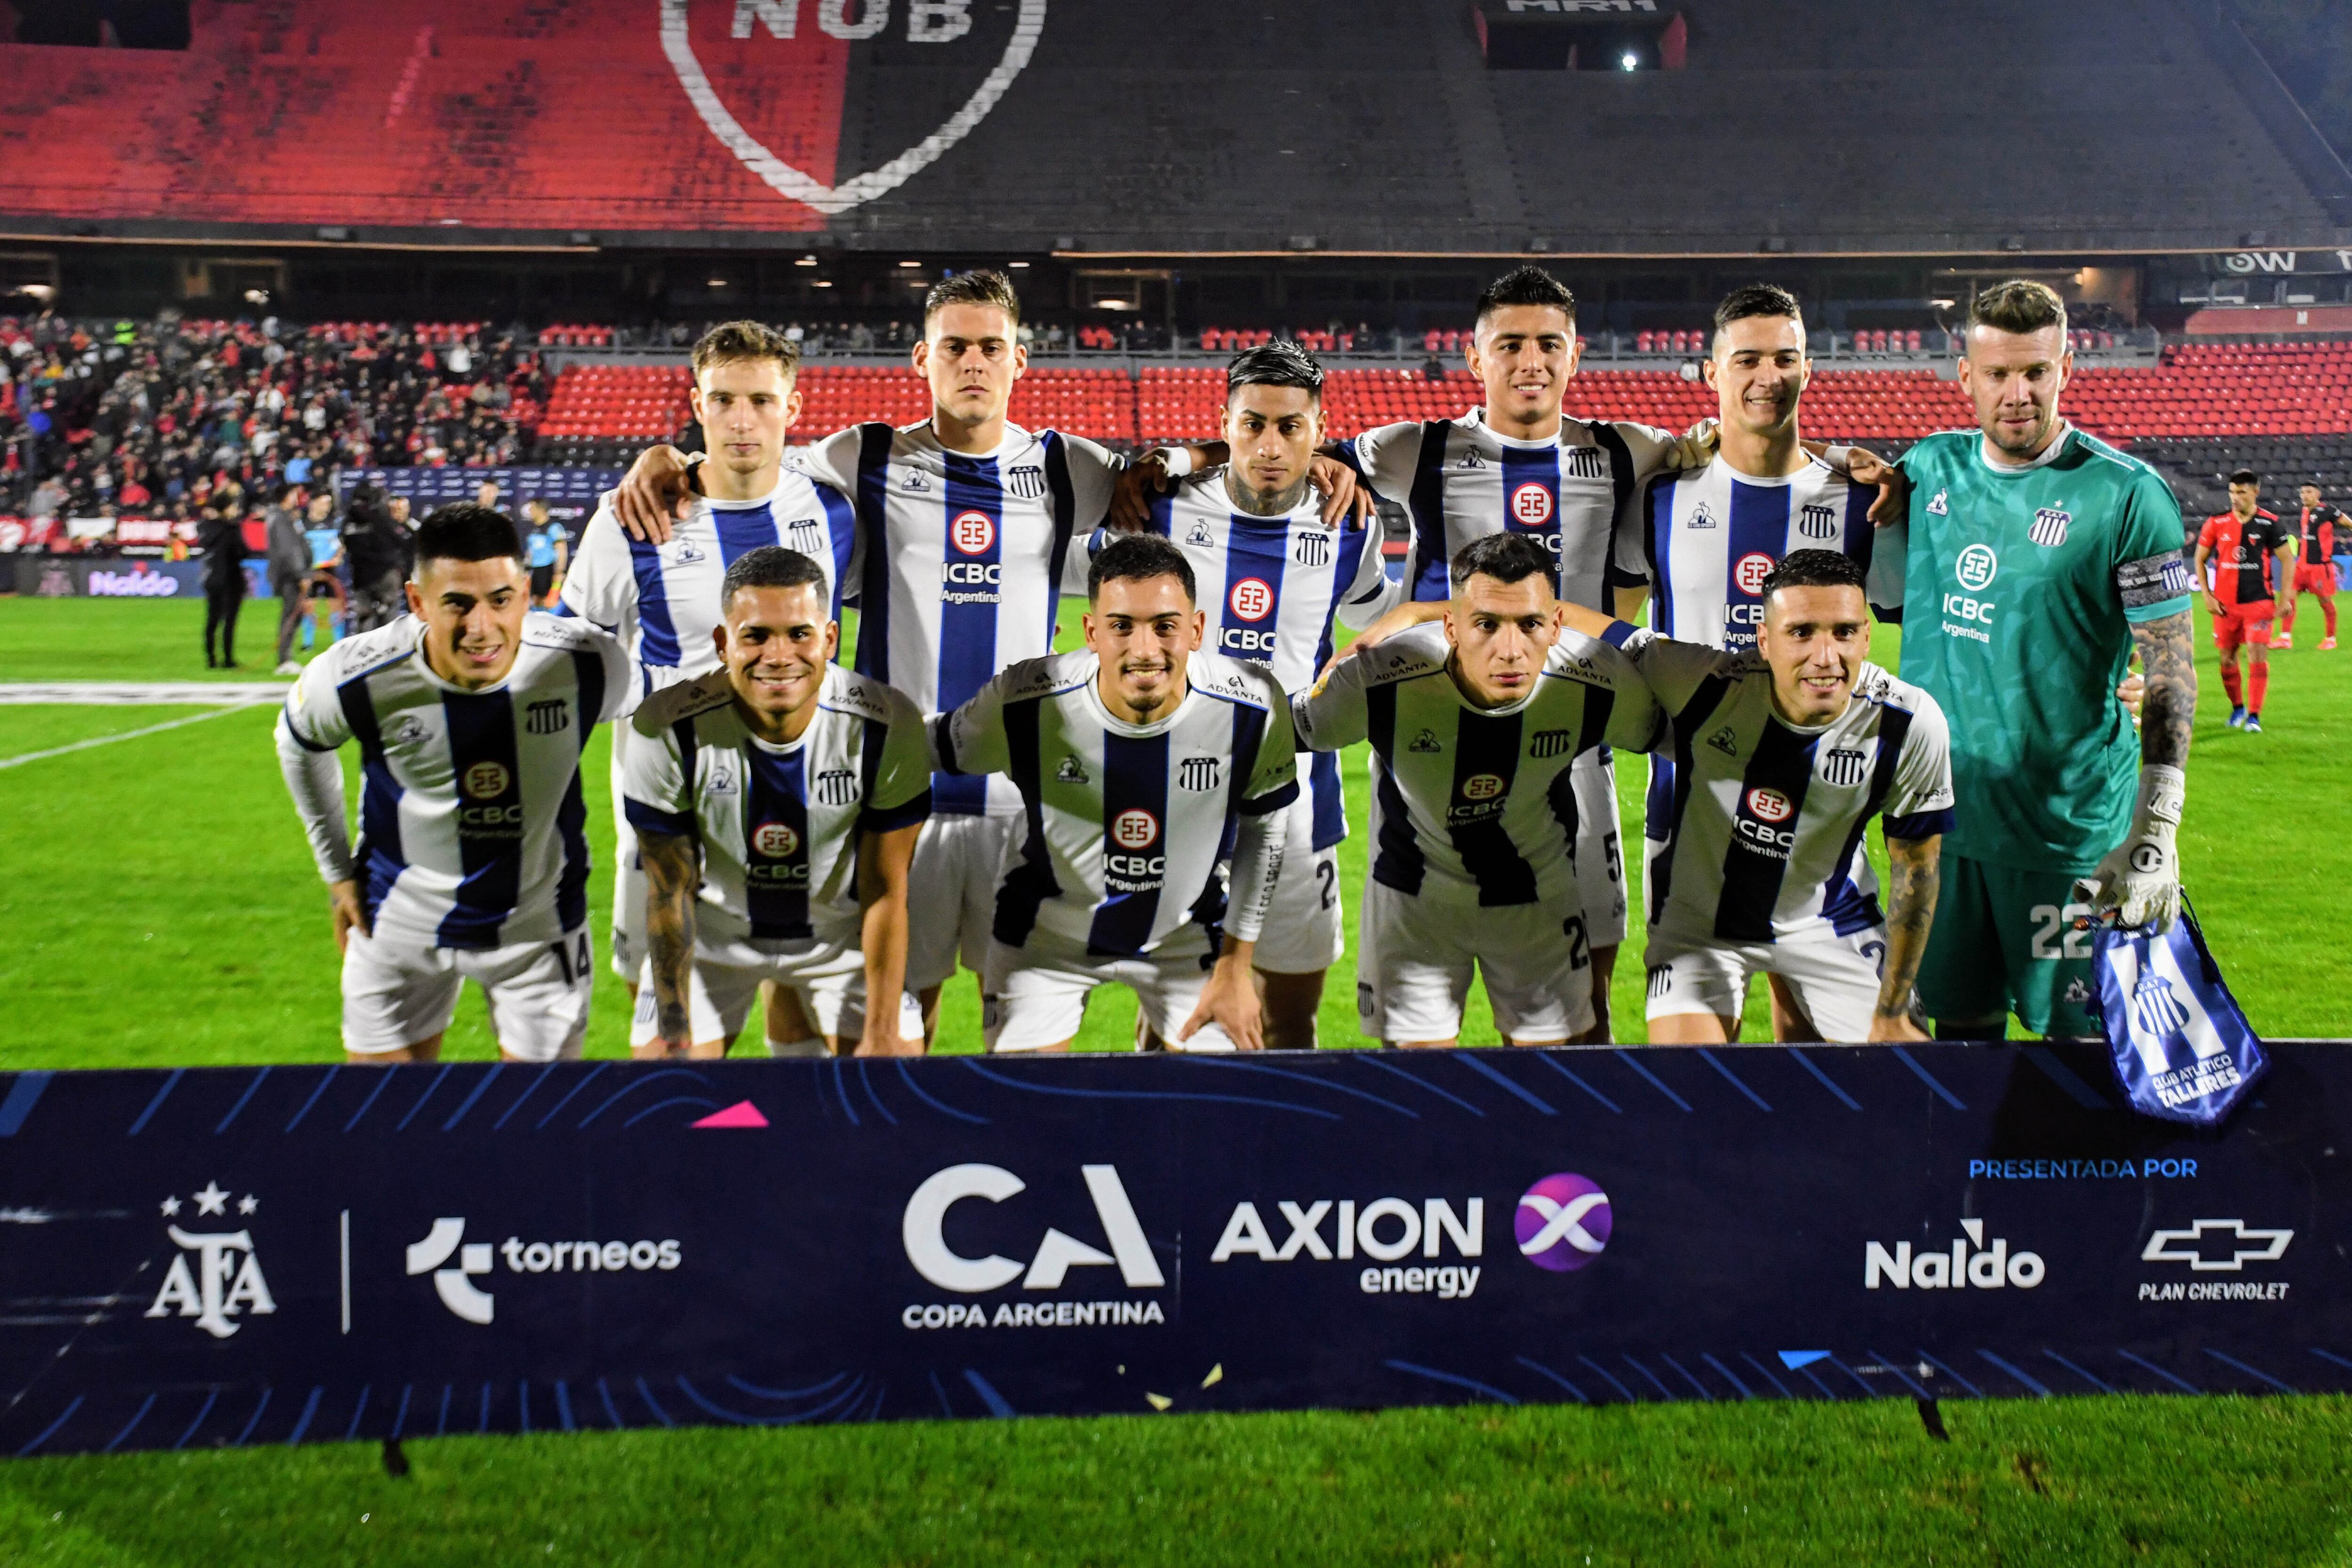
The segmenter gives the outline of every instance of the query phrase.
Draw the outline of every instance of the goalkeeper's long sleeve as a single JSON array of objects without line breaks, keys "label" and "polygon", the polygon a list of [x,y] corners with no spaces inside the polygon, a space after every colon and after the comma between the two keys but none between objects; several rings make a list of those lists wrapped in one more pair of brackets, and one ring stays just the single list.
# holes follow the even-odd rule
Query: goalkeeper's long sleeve
[{"label": "goalkeeper's long sleeve", "polygon": [[282,713],[276,729],[276,744],[282,773],[322,879],[330,883],[352,879],[355,876],[345,810],[342,773],[337,752],[306,746],[294,734]]}]

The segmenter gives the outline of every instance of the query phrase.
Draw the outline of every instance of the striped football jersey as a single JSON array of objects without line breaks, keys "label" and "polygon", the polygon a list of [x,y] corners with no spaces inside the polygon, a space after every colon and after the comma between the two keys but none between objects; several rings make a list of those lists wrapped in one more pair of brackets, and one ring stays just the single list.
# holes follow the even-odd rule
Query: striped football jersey
[{"label": "striped football jersey", "polygon": [[1863,851],[1870,818],[1882,816],[1888,837],[1916,840],[1947,833],[1955,820],[1948,731],[1935,700],[1874,664],[1863,663],[1848,706],[1839,717],[1815,729],[1790,725],[1774,710],[1771,669],[1760,658],[1668,639],[1621,623],[1612,630],[1667,717],[1669,735],[1661,746],[1675,759],[1661,848],[1651,863],[1648,919],[1654,930],[1688,939],[1758,943],[1844,937],[1883,923],[1876,878]]},{"label": "striped football jersey", "polygon": [[929,815],[930,773],[923,716],[906,696],[835,665],[827,668],[808,730],[790,744],[771,743],[750,731],[723,669],[656,692],[635,714],[625,783],[626,815],[637,833],[698,837],[703,853],[698,932],[718,942],[810,939],[856,946],[862,934],[856,867],[860,834],[912,826]]},{"label": "striped football jersey", "polygon": [[375,936],[418,945],[478,950],[553,940],[583,924],[590,864],[578,763],[593,725],[628,712],[637,699],[636,673],[619,640],[593,626],[534,612],[526,616],[517,661],[506,680],[487,689],[461,691],[429,670],[422,647],[425,625],[412,616],[336,644],[305,668],[284,709],[279,733],[306,752],[329,752],[356,740],[363,763],[360,843],[341,867],[341,820],[307,824],[323,875],[358,877]]},{"label": "striped football jersey", "polygon": [[[982,457],[948,451],[929,421],[897,428],[877,423],[849,427],[812,447],[801,458],[808,471],[855,498],[862,537],[856,669],[908,695],[926,713],[953,710],[1013,663],[1051,653],[1060,594],[1083,585],[1084,539],[1106,516],[1121,459],[1092,442],[1051,431],[1031,432],[1008,424],[1000,447]],[[965,776],[934,779],[934,811],[943,815],[1013,815],[1023,807],[1009,781]]]},{"label": "striped football jersey", "polygon": [[1279,812],[1298,797],[1290,719],[1279,688],[1263,665],[1202,650],[1186,660],[1187,693],[1166,718],[1139,727],[1112,718],[1097,691],[1098,659],[1088,650],[1023,661],[991,681],[974,699],[933,722],[936,759],[949,774],[1003,773],[1017,790],[1027,817],[1026,841],[1001,887],[992,931],[996,940],[1018,948],[1038,927],[1101,956],[1146,954],[1189,922],[1206,927],[1213,952],[1225,913],[1228,889],[1219,862],[1231,858],[1241,816]]},{"label": "striped football jersey", "polygon": [[1577,755],[1602,745],[1645,749],[1659,729],[1659,711],[1628,658],[1611,646],[1565,630],[1552,647],[1530,694],[1515,703],[1489,710],[1474,706],[1447,668],[1449,647],[1444,626],[1424,624],[1340,663],[1330,676],[1292,703],[1298,744],[1321,752],[1370,740],[1373,786],[1370,816],[1374,879],[1401,892],[1483,907],[1574,900],[1578,894],[1571,857],[1579,826],[1570,765]]}]

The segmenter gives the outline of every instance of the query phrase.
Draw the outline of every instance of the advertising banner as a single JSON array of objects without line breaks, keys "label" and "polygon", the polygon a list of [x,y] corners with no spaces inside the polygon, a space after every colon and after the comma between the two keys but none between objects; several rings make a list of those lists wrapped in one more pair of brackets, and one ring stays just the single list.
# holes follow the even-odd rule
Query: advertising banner
[{"label": "advertising banner", "polygon": [[0,1080],[0,1454],[230,1446],[488,1432],[1430,1404],[2352,1390],[2351,1192],[2340,1111],[2352,1089],[2352,1052],[2281,1046],[2273,1071],[2225,1130],[2198,1134],[2121,1110],[2098,1052],[2037,1046],[1297,1053],[1264,1057],[287,1068],[16,1074]]}]

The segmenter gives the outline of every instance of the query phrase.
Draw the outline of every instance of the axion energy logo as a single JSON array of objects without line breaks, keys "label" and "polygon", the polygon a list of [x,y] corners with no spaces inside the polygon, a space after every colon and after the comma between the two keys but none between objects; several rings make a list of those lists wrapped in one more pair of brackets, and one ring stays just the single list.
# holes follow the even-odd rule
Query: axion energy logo
[{"label": "axion energy logo", "polygon": [[1514,1215],[1514,1235],[1522,1255],[1540,1268],[1559,1273],[1580,1270],[1598,1258],[1612,1235],[1613,1215],[1608,1195],[1590,1178],[1572,1173],[1557,1173],[1540,1179],[1521,1194]]}]

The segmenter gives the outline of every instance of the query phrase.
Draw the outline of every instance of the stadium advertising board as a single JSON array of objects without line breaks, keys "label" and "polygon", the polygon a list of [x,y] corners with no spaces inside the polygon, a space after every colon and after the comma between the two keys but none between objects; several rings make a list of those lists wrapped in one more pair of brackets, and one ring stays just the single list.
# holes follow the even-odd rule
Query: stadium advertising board
[{"label": "stadium advertising board", "polygon": [[2197,1135],[2121,1110],[2095,1053],[2038,1046],[1360,1052],[1276,1057],[296,1068],[15,1074],[0,1085],[1,1453],[231,1446],[472,1432],[1472,1402],[1813,1399],[2352,1389],[2343,1108],[2352,1098],[2352,1058],[2339,1047],[2279,1047],[2273,1076],[2223,1131]]}]

